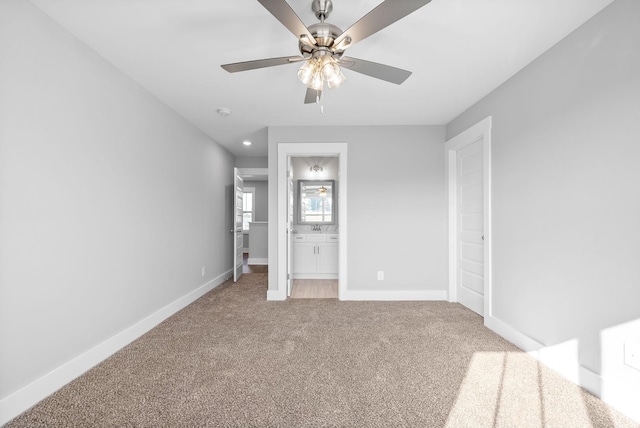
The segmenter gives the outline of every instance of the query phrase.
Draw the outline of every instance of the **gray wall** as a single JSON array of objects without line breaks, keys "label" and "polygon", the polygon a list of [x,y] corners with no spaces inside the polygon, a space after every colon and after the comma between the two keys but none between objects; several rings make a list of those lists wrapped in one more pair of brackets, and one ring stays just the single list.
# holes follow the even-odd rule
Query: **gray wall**
[{"label": "gray wall", "polygon": [[[493,182],[493,243],[494,313],[496,317],[537,341],[551,345],[575,339],[579,342],[580,364],[601,374],[601,360],[611,351],[601,347],[600,338],[606,329],[640,318],[640,143],[640,1],[618,0],[452,122],[447,129],[448,139],[491,114],[493,118],[492,144]],[[640,330],[635,328],[635,340],[640,336]]]},{"label": "gray wall", "polygon": [[[197,130],[52,21],[28,1],[0,1],[0,248],[0,400],[187,294],[232,268],[230,221],[234,157]],[[207,268],[207,276],[201,277],[202,266]]]},{"label": "gray wall", "polygon": [[241,168],[268,168],[268,157],[242,157],[238,156],[240,157],[236,157],[236,167]]},{"label": "gray wall", "polygon": [[[277,165],[277,144],[281,142],[310,142],[335,141],[348,143],[348,289],[353,290],[445,290],[447,269],[446,208],[444,162],[445,126],[384,126],[366,127],[269,127],[269,165]],[[269,257],[269,286],[271,290],[277,289],[277,215],[279,205],[284,210],[285,202],[277,200],[277,183],[276,168],[269,168],[270,213]],[[377,270],[385,270],[385,281],[377,281]]]}]

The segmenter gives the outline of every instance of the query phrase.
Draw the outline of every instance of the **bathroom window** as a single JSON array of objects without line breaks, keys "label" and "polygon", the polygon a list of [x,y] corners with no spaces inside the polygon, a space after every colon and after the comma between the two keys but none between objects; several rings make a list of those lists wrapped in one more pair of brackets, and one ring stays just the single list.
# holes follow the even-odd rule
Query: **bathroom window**
[{"label": "bathroom window", "polygon": [[255,201],[255,188],[244,187],[243,192],[243,230],[248,231],[250,222],[254,221]]}]

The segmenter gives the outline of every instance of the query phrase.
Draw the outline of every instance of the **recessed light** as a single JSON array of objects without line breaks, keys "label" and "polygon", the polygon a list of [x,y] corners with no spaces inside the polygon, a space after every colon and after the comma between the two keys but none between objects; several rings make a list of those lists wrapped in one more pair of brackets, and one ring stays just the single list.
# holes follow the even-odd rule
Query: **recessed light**
[{"label": "recessed light", "polygon": [[228,108],[221,108],[217,110],[217,112],[218,114],[223,117],[227,117],[231,114],[231,110]]},{"label": "recessed light", "polygon": [[247,146],[251,146],[252,144],[252,142],[250,141],[243,141],[243,145]]}]

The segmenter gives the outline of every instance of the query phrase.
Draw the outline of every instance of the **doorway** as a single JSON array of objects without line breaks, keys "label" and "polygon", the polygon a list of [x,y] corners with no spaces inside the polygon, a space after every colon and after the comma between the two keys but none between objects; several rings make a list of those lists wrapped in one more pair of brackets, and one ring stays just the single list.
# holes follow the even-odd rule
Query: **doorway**
[{"label": "doorway", "polygon": [[335,156],[288,156],[289,175],[287,208],[288,212],[288,229],[293,236],[288,253],[288,263],[290,274],[287,286],[287,297],[298,298],[338,298],[339,256],[339,227],[336,183],[340,182],[339,158]]},{"label": "doorway", "polygon": [[234,277],[236,281],[242,273],[268,273],[268,242],[267,238],[268,216],[268,168],[235,168],[234,170],[235,191],[234,216],[235,220],[234,233]]},{"label": "doorway", "polygon": [[491,144],[491,116],[449,140],[445,145],[449,195],[449,301],[458,302],[486,318],[491,315]]},{"label": "doorway", "polygon": [[[338,242],[335,246],[337,253],[338,298],[344,295],[347,288],[347,198],[347,143],[279,143],[278,148],[278,223],[277,227],[278,245],[278,275],[277,300],[285,300],[290,294],[293,283],[293,269],[292,256],[294,236],[293,218],[296,214],[292,201],[295,185],[292,174],[290,174],[292,158],[323,158],[328,157],[337,159],[339,178],[336,182],[337,230],[330,231],[334,237],[323,239],[333,239]],[[309,247],[316,253],[326,254],[323,248],[318,249],[319,244],[310,243]]]}]

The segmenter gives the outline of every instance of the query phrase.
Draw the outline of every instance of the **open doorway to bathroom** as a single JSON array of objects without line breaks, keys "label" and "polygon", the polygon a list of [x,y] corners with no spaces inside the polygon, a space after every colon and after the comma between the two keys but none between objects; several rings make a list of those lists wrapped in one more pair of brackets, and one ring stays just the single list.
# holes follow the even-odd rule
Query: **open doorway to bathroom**
[{"label": "open doorway to bathroom", "polygon": [[335,156],[291,156],[289,162],[291,169],[291,185],[289,195],[292,199],[288,204],[290,217],[292,240],[290,251],[292,282],[289,298],[338,298],[339,258],[339,231],[337,187],[339,180],[339,158]]},{"label": "open doorway to bathroom", "polygon": [[335,297],[335,290],[337,285],[337,298],[342,299],[346,296],[347,282],[346,244],[347,208],[346,198],[347,188],[347,143],[278,143],[278,215],[277,290],[271,294],[273,301],[301,295],[297,292],[292,295],[294,279],[304,297]]}]

